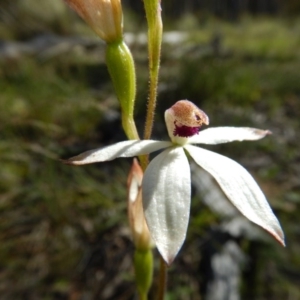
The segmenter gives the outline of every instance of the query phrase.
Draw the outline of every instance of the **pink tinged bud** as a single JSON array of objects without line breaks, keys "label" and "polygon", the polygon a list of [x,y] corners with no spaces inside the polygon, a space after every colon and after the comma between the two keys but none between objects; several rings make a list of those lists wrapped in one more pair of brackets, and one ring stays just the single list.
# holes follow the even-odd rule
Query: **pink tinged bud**
[{"label": "pink tinged bud", "polygon": [[143,210],[142,199],[142,188],[143,172],[137,160],[138,159],[134,159],[128,178],[127,182],[128,192],[128,216],[131,230],[134,244],[137,249],[142,250],[147,250],[152,248],[152,242],[148,228],[145,219]]},{"label": "pink tinged bud", "polygon": [[100,37],[101,38],[108,43],[118,41],[122,39],[123,20],[122,9],[121,5],[120,0],[65,0],[66,3],[79,14]]},{"label": "pink tinged bud", "polygon": [[165,112],[165,120],[169,135],[172,141],[179,144],[185,144],[188,140],[187,138],[191,137],[197,134],[203,124],[208,125],[209,123],[209,119],[207,115],[195,105],[191,102],[187,100],[178,101],[170,108]]}]

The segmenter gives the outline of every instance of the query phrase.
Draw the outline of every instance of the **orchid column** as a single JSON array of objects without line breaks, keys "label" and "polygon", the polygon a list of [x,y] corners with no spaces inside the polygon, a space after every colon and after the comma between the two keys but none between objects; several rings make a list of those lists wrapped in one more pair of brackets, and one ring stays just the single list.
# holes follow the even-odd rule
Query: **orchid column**
[{"label": "orchid column", "polygon": [[134,106],[136,94],[136,79],[134,63],[131,53],[123,39],[123,15],[120,0],[65,0],[90,26],[106,43],[106,63],[119,101],[121,106],[122,114],[122,125],[128,139],[139,139],[138,133],[134,121]]}]

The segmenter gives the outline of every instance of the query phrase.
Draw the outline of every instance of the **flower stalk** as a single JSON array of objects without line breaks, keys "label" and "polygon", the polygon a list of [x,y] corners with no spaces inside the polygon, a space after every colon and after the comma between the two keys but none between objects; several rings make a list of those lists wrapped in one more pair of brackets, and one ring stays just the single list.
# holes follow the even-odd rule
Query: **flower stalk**
[{"label": "flower stalk", "polygon": [[165,292],[166,294],[167,282],[167,266],[162,256],[160,256],[160,265],[159,276],[158,281],[159,279],[158,286],[158,300],[164,300]]},{"label": "flower stalk", "polygon": [[157,96],[157,92],[159,73],[160,62],[161,48],[163,27],[161,15],[161,11],[160,0],[144,0],[144,4],[148,26],[148,44],[149,66],[149,92],[146,118],[144,134],[144,139],[150,139],[152,131],[154,117],[156,105]]},{"label": "flower stalk", "polygon": [[147,299],[147,296],[150,288],[152,284],[153,272],[153,256],[152,249],[145,250],[135,249],[134,257],[134,261],[135,277],[137,288],[140,298],[138,299],[142,300]]},{"label": "flower stalk", "polygon": [[[150,139],[152,133],[152,129],[154,120],[155,111],[157,99],[157,94],[159,74],[160,61],[161,49],[163,26],[161,15],[161,9],[160,0],[144,0],[144,4],[148,26],[148,44],[149,66],[149,90],[147,110],[144,132],[144,139]],[[165,283],[166,271],[165,264],[162,258],[160,260],[159,290],[159,299],[163,299],[165,291]],[[142,159],[143,164],[145,161],[147,166],[149,162],[148,155]]]}]

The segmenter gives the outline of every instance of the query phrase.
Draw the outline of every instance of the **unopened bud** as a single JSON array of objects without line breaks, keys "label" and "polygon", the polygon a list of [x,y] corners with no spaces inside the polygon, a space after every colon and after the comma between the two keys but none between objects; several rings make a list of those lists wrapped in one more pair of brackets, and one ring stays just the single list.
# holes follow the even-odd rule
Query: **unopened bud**
[{"label": "unopened bud", "polygon": [[122,9],[121,5],[120,0],[65,0],[66,3],[79,14],[100,37],[101,38],[108,43],[114,42],[122,39],[123,20]]},{"label": "unopened bud", "polygon": [[129,221],[133,239],[135,246],[138,250],[147,250],[152,248],[152,242],[148,228],[145,220],[142,203],[142,186],[143,172],[137,160],[138,159],[134,159],[131,170],[130,170],[127,182],[128,188],[128,213]]}]

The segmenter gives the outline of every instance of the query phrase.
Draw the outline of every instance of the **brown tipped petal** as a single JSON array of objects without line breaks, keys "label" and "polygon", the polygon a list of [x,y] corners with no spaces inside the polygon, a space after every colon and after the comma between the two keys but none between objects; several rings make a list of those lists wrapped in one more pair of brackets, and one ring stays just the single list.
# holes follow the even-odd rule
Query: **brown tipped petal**
[{"label": "brown tipped petal", "polygon": [[165,142],[149,140],[142,140],[144,141],[136,140],[129,141],[125,141],[121,142],[102,148],[87,151],[83,153],[62,162],[67,164],[74,165],[82,165],[112,160],[118,157],[130,157],[147,154],[161,149],[169,146],[172,144],[169,142]]},{"label": "brown tipped petal", "polygon": [[284,234],[278,220],[277,219],[269,205],[263,193],[251,175],[240,165],[236,162],[226,157],[210,151],[191,145],[186,145],[185,148],[197,164],[213,176],[220,186],[223,191],[234,206],[246,217],[251,221],[262,227],[272,235],[280,244],[285,245],[284,238]]},{"label": "brown tipped petal", "polygon": [[218,144],[231,142],[236,141],[243,141],[247,140],[249,141],[258,140],[263,138],[267,135],[269,135],[272,133],[268,130],[263,130],[254,128],[242,127],[212,127],[199,132],[198,134],[188,139],[188,144]]}]

